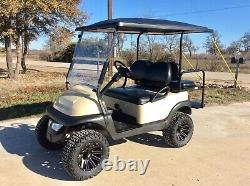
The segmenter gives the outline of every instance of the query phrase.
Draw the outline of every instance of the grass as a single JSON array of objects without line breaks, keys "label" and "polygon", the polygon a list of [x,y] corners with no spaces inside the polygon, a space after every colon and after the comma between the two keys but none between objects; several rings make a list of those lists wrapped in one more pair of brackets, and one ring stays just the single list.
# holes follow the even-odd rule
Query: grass
[{"label": "grass", "polygon": [[0,98],[0,121],[3,120],[22,117],[41,114],[45,111],[46,107],[52,104],[52,103],[55,99],[57,97],[62,93],[63,89],[64,88],[58,87],[41,87],[34,89],[30,89],[20,90],[15,94],[11,96],[4,98]]},{"label": "grass", "polygon": [[[59,96],[63,92],[64,88],[62,87],[34,87],[31,89],[20,90],[15,94],[5,98],[0,98],[0,121],[3,120],[29,116],[34,115],[42,114],[47,106],[51,105],[55,98]],[[228,89],[210,88],[206,89],[206,93],[205,100],[206,104],[227,104],[235,102],[241,102],[250,101],[250,92],[244,89],[241,90],[237,89]],[[199,100],[201,96],[200,91],[194,91],[190,93],[192,100]]]},{"label": "grass", "polygon": [[[240,89],[230,88],[226,88],[228,89],[222,88],[207,88],[205,91],[205,103],[208,104],[228,104],[238,102],[243,102],[250,101],[250,91],[248,91],[244,89],[238,90]],[[197,100],[201,99],[201,93],[198,91],[193,91],[195,92],[191,92],[190,95],[192,100]]]}]

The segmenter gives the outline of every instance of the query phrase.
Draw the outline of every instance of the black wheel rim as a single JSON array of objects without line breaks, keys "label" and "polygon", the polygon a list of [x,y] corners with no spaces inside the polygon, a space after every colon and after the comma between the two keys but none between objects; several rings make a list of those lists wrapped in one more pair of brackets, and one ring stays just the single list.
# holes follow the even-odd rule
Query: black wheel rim
[{"label": "black wheel rim", "polygon": [[179,124],[176,132],[176,137],[178,141],[185,141],[189,135],[190,131],[190,127],[188,123],[189,122],[184,121],[182,122],[181,122],[180,126]]},{"label": "black wheel rim", "polygon": [[78,166],[79,166],[81,170],[86,171],[90,171],[96,168],[101,162],[103,158],[103,150],[102,145],[97,142],[91,142],[81,150],[78,156]]}]

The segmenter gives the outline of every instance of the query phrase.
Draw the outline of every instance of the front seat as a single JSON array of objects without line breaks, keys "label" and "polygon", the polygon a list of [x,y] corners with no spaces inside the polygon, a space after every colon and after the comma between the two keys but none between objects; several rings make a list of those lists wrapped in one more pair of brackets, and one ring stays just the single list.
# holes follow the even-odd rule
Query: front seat
[{"label": "front seat", "polygon": [[[128,87],[111,88],[104,92],[104,95],[110,97],[114,98],[128,102],[138,105],[142,105],[152,100],[158,91],[170,85],[171,81],[172,71],[170,63],[163,62],[159,62],[153,63],[149,61],[139,60],[132,64],[130,68],[131,72],[131,79],[135,80],[135,85]],[[158,99],[164,98],[165,94],[159,94]]]}]

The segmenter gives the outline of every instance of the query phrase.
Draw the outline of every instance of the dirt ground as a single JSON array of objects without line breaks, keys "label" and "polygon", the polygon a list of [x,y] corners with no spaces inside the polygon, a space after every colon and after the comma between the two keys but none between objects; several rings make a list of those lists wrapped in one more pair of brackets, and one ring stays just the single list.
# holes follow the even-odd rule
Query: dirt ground
[{"label": "dirt ground", "polygon": [[108,185],[156,185],[179,186],[200,185],[209,186],[213,185],[222,186],[250,186],[250,148],[249,144],[250,138],[250,102],[247,103],[235,104],[224,106],[212,106],[197,110],[193,110],[193,118],[195,127],[194,136],[188,145],[180,149],[166,148],[159,132],[152,134],[146,134],[123,140],[111,147],[110,159],[112,160],[116,154],[123,160],[134,159],[150,160],[149,167],[145,175],[141,176],[138,172],[131,172],[127,170],[122,172],[112,171],[103,171],[96,177],[82,183],[74,181],[65,173],[60,162],[60,152],[47,152],[37,144],[34,133],[34,126],[39,118],[32,118],[6,121],[0,122],[0,156],[1,160],[0,167],[0,186],[6,186],[17,185],[21,186],[34,185],[40,186],[61,185]]}]

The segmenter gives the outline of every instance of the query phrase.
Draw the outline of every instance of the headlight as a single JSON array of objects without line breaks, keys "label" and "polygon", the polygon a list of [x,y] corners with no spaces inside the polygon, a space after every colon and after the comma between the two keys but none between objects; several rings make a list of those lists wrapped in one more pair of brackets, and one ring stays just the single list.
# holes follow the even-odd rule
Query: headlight
[{"label": "headlight", "polygon": [[49,126],[55,131],[58,132],[63,126],[64,125],[60,124],[54,122],[50,120],[49,122]]}]

